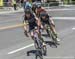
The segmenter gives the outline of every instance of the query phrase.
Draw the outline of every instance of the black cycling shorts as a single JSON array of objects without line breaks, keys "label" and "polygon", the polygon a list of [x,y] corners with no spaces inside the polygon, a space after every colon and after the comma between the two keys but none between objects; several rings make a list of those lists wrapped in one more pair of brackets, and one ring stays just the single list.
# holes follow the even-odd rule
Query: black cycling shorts
[{"label": "black cycling shorts", "polygon": [[32,24],[34,25],[29,25],[29,32],[33,31],[35,28],[36,26],[37,28],[37,24]]}]

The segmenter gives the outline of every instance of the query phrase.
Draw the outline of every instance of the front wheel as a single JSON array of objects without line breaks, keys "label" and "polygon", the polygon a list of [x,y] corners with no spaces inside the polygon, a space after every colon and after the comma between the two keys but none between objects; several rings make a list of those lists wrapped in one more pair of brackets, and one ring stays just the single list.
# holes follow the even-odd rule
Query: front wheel
[{"label": "front wheel", "polygon": [[38,57],[41,59],[43,59],[43,57],[41,49],[37,49],[35,57],[35,59],[38,59]]}]

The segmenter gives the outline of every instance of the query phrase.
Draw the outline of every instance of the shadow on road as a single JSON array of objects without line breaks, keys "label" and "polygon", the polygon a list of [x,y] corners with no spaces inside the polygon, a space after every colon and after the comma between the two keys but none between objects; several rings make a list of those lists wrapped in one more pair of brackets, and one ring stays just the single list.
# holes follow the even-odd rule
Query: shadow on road
[{"label": "shadow on road", "polygon": [[[61,45],[59,44],[55,44],[54,42],[50,41],[45,41],[46,44],[53,48],[57,48],[57,45]],[[43,34],[41,35],[47,38],[50,37],[48,38],[52,38],[47,34]]]},{"label": "shadow on road", "polygon": [[42,36],[47,37],[51,37],[47,34],[42,34]]},{"label": "shadow on road", "polygon": [[50,41],[45,41],[46,44],[53,48],[57,48],[57,46],[54,42]]},{"label": "shadow on road", "polygon": [[[27,56],[31,56],[31,54],[37,55],[37,56],[41,55],[41,52],[37,50],[29,50],[31,51],[27,51]],[[46,56],[45,54],[44,56]],[[38,52],[40,53],[37,53]]]},{"label": "shadow on road", "polygon": [[36,54],[37,51],[35,50],[29,50],[31,51],[27,51],[27,56],[30,56],[30,53],[35,54]]},{"label": "shadow on road", "polygon": [[[57,48],[57,46],[54,42],[50,41],[45,41],[46,44],[53,48]],[[27,56],[31,56],[29,55],[34,54],[35,55],[37,51],[38,50],[29,50],[31,51],[27,51]]]}]

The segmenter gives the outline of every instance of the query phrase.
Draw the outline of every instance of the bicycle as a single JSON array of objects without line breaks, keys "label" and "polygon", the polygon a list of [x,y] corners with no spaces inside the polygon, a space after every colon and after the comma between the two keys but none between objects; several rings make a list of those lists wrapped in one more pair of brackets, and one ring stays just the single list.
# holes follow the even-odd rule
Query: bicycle
[{"label": "bicycle", "polygon": [[34,32],[34,43],[36,50],[36,54],[35,58],[37,59],[38,55],[40,58],[41,59],[43,59],[43,55],[46,55],[47,51],[46,45],[44,48],[42,40],[40,39],[42,39],[40,34],[37,33],[35,28],[33,32]]},{"label": "bicycle", "polygon": [[57,40],[57,35],[51,30],[51,26],[47,24],[44,26],[46,27],[46,31],[50,37],[51,37],[53,42],[57,45],[59,45],[58,41]]},{"label": "bicycle", "polygon": [[[37,27],[34,27],[36,28],[32,30],[34,34],[33,38],[35,47],[36,49],[36,57],[34,58],[38,59],[37,58],[39,55],[40,59],[43,59],[43,55],[47,55],[46,52],[47,54],[47,50],[46,45],[44,48],[43,43],[41,39],[41,35],[36,31],[37,29]],[[23,23],[26,25],[28,25],[28,22],[25,22],[23,19]],[[27,35],[27,33],[23,33],[26,35]],[[29,33],[29,32],[28,31],[28,33]]]}]

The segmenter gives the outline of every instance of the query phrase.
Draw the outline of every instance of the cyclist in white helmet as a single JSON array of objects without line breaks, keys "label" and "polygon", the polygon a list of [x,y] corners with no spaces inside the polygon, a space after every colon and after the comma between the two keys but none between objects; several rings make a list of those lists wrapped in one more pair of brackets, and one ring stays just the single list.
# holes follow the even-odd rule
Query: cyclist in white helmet
[{"label": "cyclist in white helmet", "polygon": [[24,6],[24,9],[28,8],[32,8],[32,4],[27,0]]}]

